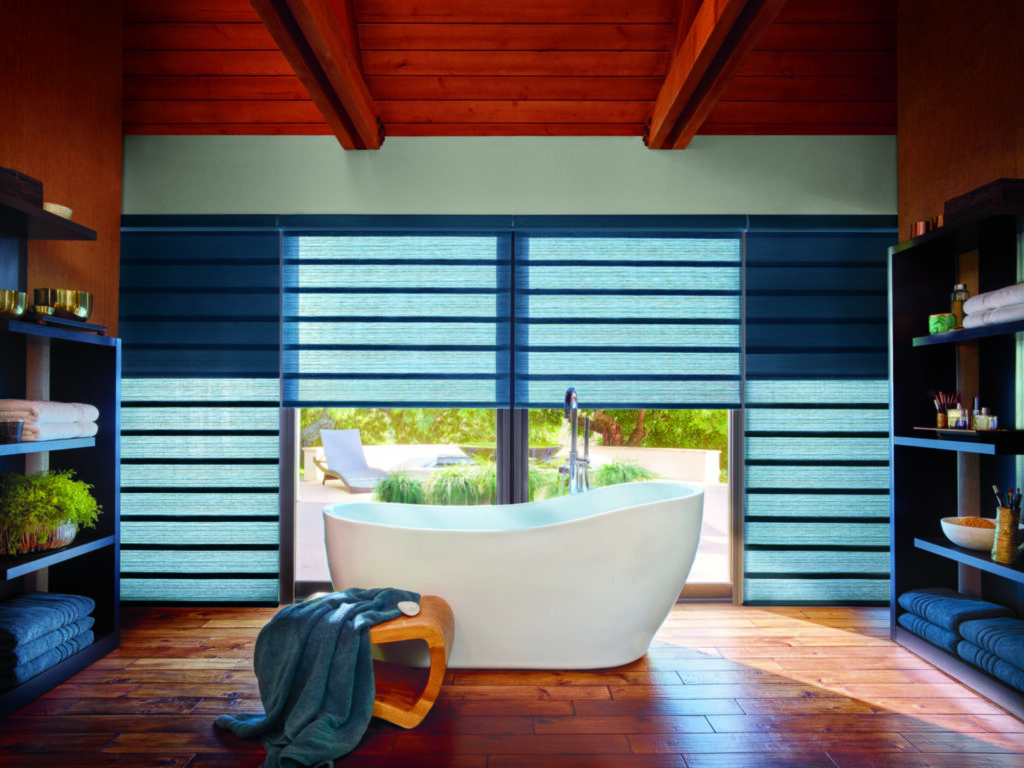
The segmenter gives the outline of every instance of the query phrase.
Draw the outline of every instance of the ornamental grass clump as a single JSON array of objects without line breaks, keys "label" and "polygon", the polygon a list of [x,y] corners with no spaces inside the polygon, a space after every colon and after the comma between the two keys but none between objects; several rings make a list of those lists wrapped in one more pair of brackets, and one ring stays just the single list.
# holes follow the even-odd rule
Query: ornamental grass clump
[{"label": "ornamental grass clump", "polygon": [[424,504],[426,496],[424,484],[421,480],[411,477],[403,471],[399,471],[383,479],[374,490],[374,497],[377,501],[393,503],[414,504]]},{"label": "ornamental grass clump", "polygon": [[20,554],[64,546],[72,540],[78,528],[93,528],[102,509],[90,492],[93,486],[73,478],[73,470],[46,470],[30,474],[0,473],[0,554]]}]

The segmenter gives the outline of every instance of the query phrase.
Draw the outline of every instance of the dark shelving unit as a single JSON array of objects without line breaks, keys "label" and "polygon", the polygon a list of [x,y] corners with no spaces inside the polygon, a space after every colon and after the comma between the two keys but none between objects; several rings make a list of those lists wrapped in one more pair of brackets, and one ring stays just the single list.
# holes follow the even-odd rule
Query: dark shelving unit
[{"label": "dark shelving unit", "polygon": [[[928,315],[949,311],[950,295],[955,283],[968,283],[973,296],[1022,282],[1016,266],[1024,207],[999,206],[951,221],[945,226],[889,248],[890,361],[891,619],[892,639],[1020,717],[1024,715],[1024,693],[898,626],[898,596],[914,588],[949,587],[1012,608],[1017,615],[1024,615],[1024,561],[1008,565],[993,562],[988,553],[955,546],[942,535],[939,519],[962,514],[994,517],[996,504],[991,486],[1024,485],[1017,468],[1024,453],[1024,431],[1018,429],[1017,401],[1023,389],[1018,347],[1024,320],[928,335]],[[999,418],[999,431],[938,430],[931,391],[959,392],[965,406],[976,396]]]},{"label": "dark shelving unit", "polygon": [[[96,602],[93,644],[17,687],[0,693],[0,719],[7,716],[117,648],[119,641],[120,340],[104,336],[105,328],[72,321],[52,322],[24,319],[0,319],[0,398],[24,398],[33,375],[28,362],[29,352],[47,358],[49,400],[90,403],[99,408],[98,431],[95,437],[0,445],[0,470],[23,473],[28,456],[46,453],[51,469],[74,469],[76,478],[90,483],[102,510],[94,529],[81,529],[71,544],[60,549],[18,556],[0,556],[0,599],[8,599],[26,591],[26,579],[45,571],[48,591],[86,595]],[[96,232],[0,191],[0,273],[6,280],[22,282],[27,240],[96,240]]]}]

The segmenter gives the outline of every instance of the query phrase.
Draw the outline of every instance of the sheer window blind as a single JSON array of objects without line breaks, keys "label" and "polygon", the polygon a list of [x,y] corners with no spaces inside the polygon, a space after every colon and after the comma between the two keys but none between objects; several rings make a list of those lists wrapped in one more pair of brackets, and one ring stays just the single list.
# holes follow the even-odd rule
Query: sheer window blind
[{"label": "sheer window blind", "polygon": [[196,230],[182,224],[166,229],[137,221],[122,232],[121,259],[120,333],[123,341],[121,509],[121,596],[128,601],[277,603],[279,591],[279,247],[277,230]]},{"label": "sheer window blind", "polygon": [[831,603],[838,604],[885,603],[889,598],[887,307],[886,249],[896,235],[890,217],[860,219],[860,227],[828,217],[782,217],[759,228],[756,218],[747,238],[746,410],[745,421],[744,601],[749,604]]},{"label": "sheer window blind", "polygon": [[483,232],[420,233],[289,232],[284,244],[282,377],[284,406],[439,407],[505,407],[509,400],[510,298],[510,233]]},{"label": "sheer window blind", "polygon": [[577,387],[581,403],[591,408],[738,408],[741,403],[741,239],[739,233],[645,233],[529,232],[516,231],[515,249],[514,404],[516,408],[559,407],[568,386]]}]

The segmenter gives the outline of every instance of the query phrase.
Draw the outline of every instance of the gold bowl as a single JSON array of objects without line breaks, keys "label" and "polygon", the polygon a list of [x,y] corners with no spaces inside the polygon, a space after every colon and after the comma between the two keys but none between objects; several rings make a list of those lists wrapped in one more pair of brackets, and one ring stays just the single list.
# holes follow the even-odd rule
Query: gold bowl
[{"label": "gold bowl", "polygon": [[0,317],[12,319],[20,317],[26,309],[27,293],[18,291],[4,289],[0,291]]},{"label": "gold bowl", "polygon": [[85,321],[90,317],[93,307],[93,296],[90,292],[68,289],[62,289],[36,288],[34,292],[34,308],[37,312],[67,319]]}]

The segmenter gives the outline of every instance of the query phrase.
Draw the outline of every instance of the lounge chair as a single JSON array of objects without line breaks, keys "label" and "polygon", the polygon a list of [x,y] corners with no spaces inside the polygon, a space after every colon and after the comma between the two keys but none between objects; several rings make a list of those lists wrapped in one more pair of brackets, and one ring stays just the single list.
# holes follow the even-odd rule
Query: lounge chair
[{"label": "lounge chair", "polygon": [[326,459],[325,463],[314,456],[313,462],[323,473],[323,485],[328,478],[339,480],[349,493],[371,492],[379,482],[388,476],[388,472],[367,465],[359,429],[346,429],[344,430],[321,430],[320,434]]}]

